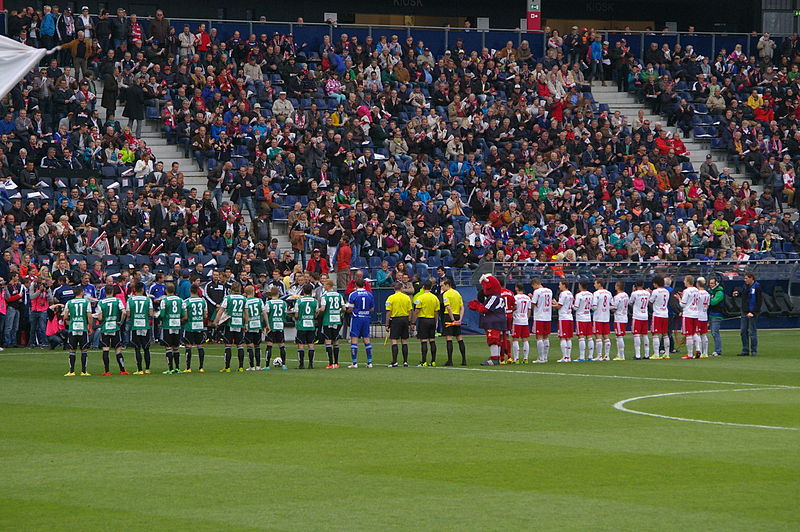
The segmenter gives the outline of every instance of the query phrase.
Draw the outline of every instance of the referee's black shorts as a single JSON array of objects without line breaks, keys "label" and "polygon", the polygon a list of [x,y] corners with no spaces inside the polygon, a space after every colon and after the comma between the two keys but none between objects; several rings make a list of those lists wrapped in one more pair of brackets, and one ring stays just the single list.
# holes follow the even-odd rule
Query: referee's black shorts
[{"label": "referee's black shorts", "polygon": [[393,340],[405,340],[409,338],[409,328],[410,322],[408,316],[398,316],[390,318],[390,325],[389,338]]},{"label": "referee's black shorts", "polygon": [[436,318],[419,318],[417,325],[417,336],[420,340],[429,339],[434,339],[436,331]]},{"label": "referee's black shorts", "polygon": [[[450,325],[444,327],[444,336],[459,336],[462,334],[461,329],[461,325]],[[459,321],[461,318],[459,314],[454,314],[454,321]]]}]

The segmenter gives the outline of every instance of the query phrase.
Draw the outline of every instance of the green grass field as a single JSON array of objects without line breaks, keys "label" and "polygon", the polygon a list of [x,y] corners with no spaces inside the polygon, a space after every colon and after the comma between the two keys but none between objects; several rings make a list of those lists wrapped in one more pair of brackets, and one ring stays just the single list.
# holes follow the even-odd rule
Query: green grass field
[{"label": "green grass field", "polygon": [[[704,360],[634,361],[479,368],[487,350],[481,337],[468,340],[471,368],[384,368],[389,350],[376,342],[377,368],[294,370],[245,373],[219,374],[221,348],[208,349],[207,374],[102,377],[99,352],[90,354],[90,378],[64,378],[66,355],[61,351],[0,352],[0,457],[0,530],[187,530],[198,531],[249,530],[798,530],[800,518],[797,501],[800,476],[800,331],[762,331],[759,358],[737,358],[738,334],[726,333],[726,356]],[[623,408],[659,415],[733,424],[723,425],[637,415],[615,409],[615,403],[636,397],[711,390],[715,392],[651,397],[625,403]],[[163,347],[154,349],[154,370],[164,370]],[[418,361],[419,346],[413,342],[411,361]],[[550,360],[559,355],[555,336]],[[129,368],[133,363],[133,352],[125,352]],[[342,360],[350,354],[343,344]]]}]

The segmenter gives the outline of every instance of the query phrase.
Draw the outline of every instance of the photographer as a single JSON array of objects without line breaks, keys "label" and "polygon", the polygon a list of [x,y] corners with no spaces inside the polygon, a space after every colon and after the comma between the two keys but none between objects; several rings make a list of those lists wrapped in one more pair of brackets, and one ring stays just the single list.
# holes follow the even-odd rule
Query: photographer
[{"label": "photographer", "polygon": [[42,279],[36,278],[31,281],[29,285],[30,301],[30,313],[29,322],[30,322],[28,346],[35,348],[44,348],[48,345],[46,332],[47,322],[47,311],[49,307],[48,298],[49,300],[51,279],[47,278]]}]

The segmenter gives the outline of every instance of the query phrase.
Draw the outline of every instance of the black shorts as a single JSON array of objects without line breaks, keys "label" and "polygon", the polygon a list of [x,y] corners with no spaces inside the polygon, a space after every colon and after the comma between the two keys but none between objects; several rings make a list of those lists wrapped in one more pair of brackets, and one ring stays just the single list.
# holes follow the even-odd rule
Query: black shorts
[{"label": "black shorts", "polygon": [[256,345],[260,345],[262,340],[262,331],[249,331],[244,334],[244,343],[249,345],[251,344]]},{"label": "black shorts", "polygon": [[198,346],[203,344],[205,341],[205,331],[201,330],[194,330],[192,331],[185,331],[184,338],[185,344]]},{"label": "black shorts", "polygon": [[176,330],[164,329],[162,332],[162,337],[165,347],[178,347],[181,343],[181,335],[180,330]]},{"label": "black shorts", "polygon": [[[461,329],[461,325],[451,325],[444,327],[444,336],[451,336],[453,337],[462,335]],[[454,314],[454,321],[460,321],[460,315]]]},{"label": "black shorts", "polygon": [[69,350],[73,351],[77,349],[83,350],[87,349],[89,345],[88,334],[85,332],[78,334],[74,334],[68,333],[67,343]]},{"label": "black shorts", "polygon": [[223,333],[223,340],[226,345],[241,345],[243,337],[243,330],[232,330],[226,326]]},{"label": "black shorts", "polygon": [[150,345],[150,330],[145,330],[145,334],[136,334],[141,331],[133,330],[131,333],[131,342],[134,347],[138,347],[142,348]]},{"label": "black shorts", "polygon": [[322,334],[325,340],[329,340],[333,342],[337,341],[340,335],[341,325],[337,326],[324,326],[322,330]]},{"label": "black shorts", "polygon": [[117,330],[117,332],[109,334],[101,333],[100,346],[104,348],[113,348],[115,349],[123,345],[122,336],[121,332]]},{"label": "black shorts", "polygon": [[285,335],[283,330],[272,330],[267,333],[266,338],[266,342],[274,344],[281,344],[285,343]]},{"label": "black shorts", "polygon": [[389,338],[393,340],[407,340],[410,335],[409,331],[410,323],[408,316],[398,316],[390,319],[390,325]]},{"label": "black shorts", "polygon": [[425,339],[434,339],[436,331],[436,318],[419,318],[417,325],[417,337],[422,340]]},{"label": "black shorts", "polygon": [[316,330],[297,330],[296,335],[296,344],[314,344],[316,340]]}]

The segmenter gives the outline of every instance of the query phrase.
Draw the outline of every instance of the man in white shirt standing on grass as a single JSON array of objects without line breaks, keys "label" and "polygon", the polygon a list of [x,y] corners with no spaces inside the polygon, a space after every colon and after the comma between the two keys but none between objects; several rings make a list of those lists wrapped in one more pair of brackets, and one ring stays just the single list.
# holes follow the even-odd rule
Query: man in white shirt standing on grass
[{"label": "man in white shirt standing on grass", "polygon": [[686,359],[691,359],[699,356],[699,345],[695,345],[696,331],[698,312],[699,293],[695,285],[695,278],[689,274],[684,277],[684,289],[681,295],[680,303],[682,310],[682,333],[686,339],[687,354],[681,358]]},{"label": "man in white shirt standing on grass", "polygon": [[[610,360],[611,342],[609,337],[610,331],[610,318],[611,306],[613,297],[609,291],[604,288],[604,283],[602,279],[596,279],[594,283],[595,291],[593,295],[592,306],[594,321],[595,350],[597,353],[597,360],[601,360],[606,361]],[[605,353],[602,352],[605,347]]]},{"label": "man in white shirt standing on grass", "polygon": [[579,362],[586,361],[585,355],[588,347],[588,362],[593,360],[594,347],[592,324],[592,317],[591,313],[593,297],[592,293],[588,291],[588,281],[579,281],[579,290],[574,299],[573,307],[575,314],[579,347]]},{"label": "man in white shirt standing on grass", "polygon": [[614,314],[614,331],[616,338],[616,352],[615,361],[620,361],[625,360],[624,350],[625,346],[624,342],[625,338],[628,321],[628,315],[629,297],[625,290],[625,285],[624,281],[617,281],[615,285],[616,293],[612,299],[612,306]]},{"label": "man in white shirt standing on grass", "polygon": [[649,350],[648,327],[650,293],[644,289],[642,281],[634,281],[634,291],[630,294],[629,304],[632,308],[632,329],[635,359],[639,361],[642,357],[642,346],[645,359],[650,359]]},{"label": "man in white shirt standing on grass", "polygon": [[566,281],[562,280],[559,284],[559,300],[553,304],[558,311],[559,326],[558,335],[560,342],[562,357],[558,362],[571,362],[572,339],[574,332],[574,325],[572,309],[573,307],[574,297],[572,293],[569,289]]},{"label": "man in white shirt standing on grass", "polygon": [[534,291],[532,297],[532,302],[534,310],[534,325],[537,342],[537,348],[538,356],[537,363],[547,363],[550,344],[549,337],[551,332],[552,312],[552,291],[542,285],[539,278],[532,278],[532,285]]}]

